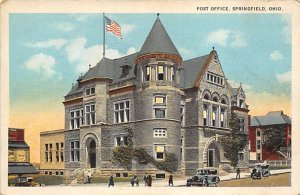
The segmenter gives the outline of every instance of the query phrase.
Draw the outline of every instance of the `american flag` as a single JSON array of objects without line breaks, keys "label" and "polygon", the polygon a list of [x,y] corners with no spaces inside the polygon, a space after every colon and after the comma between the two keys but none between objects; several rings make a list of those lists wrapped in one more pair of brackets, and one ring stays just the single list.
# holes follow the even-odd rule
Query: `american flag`
[{"label": "american flag", "polygon": [[121,29],[120,25],[116,22],[112,20],[111,20],[107,17],[105,15],[106,26],[106,30],[113,33],[116,36],[122,38]]}]

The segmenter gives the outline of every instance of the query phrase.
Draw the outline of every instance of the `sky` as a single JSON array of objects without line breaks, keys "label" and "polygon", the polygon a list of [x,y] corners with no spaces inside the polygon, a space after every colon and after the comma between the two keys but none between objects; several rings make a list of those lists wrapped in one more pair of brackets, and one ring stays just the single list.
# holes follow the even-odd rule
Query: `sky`
[{"label": "sky", "polygon": [[[64,128],[64,108],[62,103],[66,95],[77,78],[88,70],[90,63],[93,67],[102,58],[103,48],[103,14],[9,14],[9,85],[10,89],[9,96],[9,127],[25,128],[25,138],[31,149],[31,162],[39,162],[39,132],[44,131]],[[161,13],[159,17],[168,33],[184,60],[190,59],[208,54],[214,46],[217,53],[226,77],[233,87],[238,87],[241,82],[246,94],[246,101],[253,116],[265,114],[269,111],[282,110],[291,117],[291,17],[287,14],[167,14]],[[148,14],[119,14],[107,13],[106,16],[115,21],[121,26],[122,40],[109,33],[106,33],[106,58],[116,58],[139,51],[149,32],[156,18],[156,13]]]}]

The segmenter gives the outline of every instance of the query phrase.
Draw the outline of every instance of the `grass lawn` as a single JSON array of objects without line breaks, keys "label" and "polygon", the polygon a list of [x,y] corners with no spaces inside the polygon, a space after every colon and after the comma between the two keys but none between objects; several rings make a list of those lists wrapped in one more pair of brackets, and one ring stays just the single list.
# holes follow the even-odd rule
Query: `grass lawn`
[{"label": "grass lawn", "polygon": [[[109,177],[92,177],[91,179],[91,183],[108,183]],[[130,177],[123,177],[125,178],[120,177],[116,178],[118,177],[114,177],[114,182],[130,182]]]},{"label": "grass lawn", "polygon": [[237,179],[226,181],[220,181],[220,184],[219,182],[218,186],[223,187],[273,187],[277,186],[275,187],[285,186],[283,187],[291,186],[291,175],[290,173],[286,173],[284,174],[272,175],[268,177],[264,177],[261,179],[253,179],[249,178]]}]

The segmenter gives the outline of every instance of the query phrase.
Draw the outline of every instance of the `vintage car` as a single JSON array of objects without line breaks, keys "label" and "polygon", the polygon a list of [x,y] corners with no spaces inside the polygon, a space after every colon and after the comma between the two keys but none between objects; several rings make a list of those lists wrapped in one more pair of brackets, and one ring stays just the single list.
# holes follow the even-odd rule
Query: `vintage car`
[{"label": "vintage car", "polygon": [[261,179],[263,177],[267,177],[271,175],[270,173],[269,166],[267,163],[256,163],[255,165],[254,163],[254,168],[252,169],[251,176],[252,179]]},{"label": "vintage car", "polygon": [[204,168],[198,169],[196,175],[193,176],[188,179],[187,178],[187,182],[186,186],[190,187],[191,186],[217,186],[218,182],[220,181],[220,178],[218,176],[218,171],[216,168],[210,167],[206,167],[208,168]]},{"label": "vintage car", "polygon": [[42,186],[41,184],[37,183],[36,184],[33,180],[33,177],[17,177],[15,181],[15,186],[28,187],[33,187]]}]

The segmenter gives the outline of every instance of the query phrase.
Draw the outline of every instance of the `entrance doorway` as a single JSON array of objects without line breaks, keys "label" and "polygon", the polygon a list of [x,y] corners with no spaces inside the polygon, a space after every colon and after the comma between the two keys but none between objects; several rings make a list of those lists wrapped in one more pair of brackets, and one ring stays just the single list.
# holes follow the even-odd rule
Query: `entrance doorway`
[{"label": "entrance doorway", "polygon": [[94,139],[92,139],[89,144],[88,147],[88,153],[89,167],[92,168],[96,168],[96,143]]},{"label": "entrance doorway", "polygon": [[215,158],[214,160],[215,154],[215,150],[213,149],[208,149],[208,153],[207,166],[210,167],[214,167],[215,163]]}]

